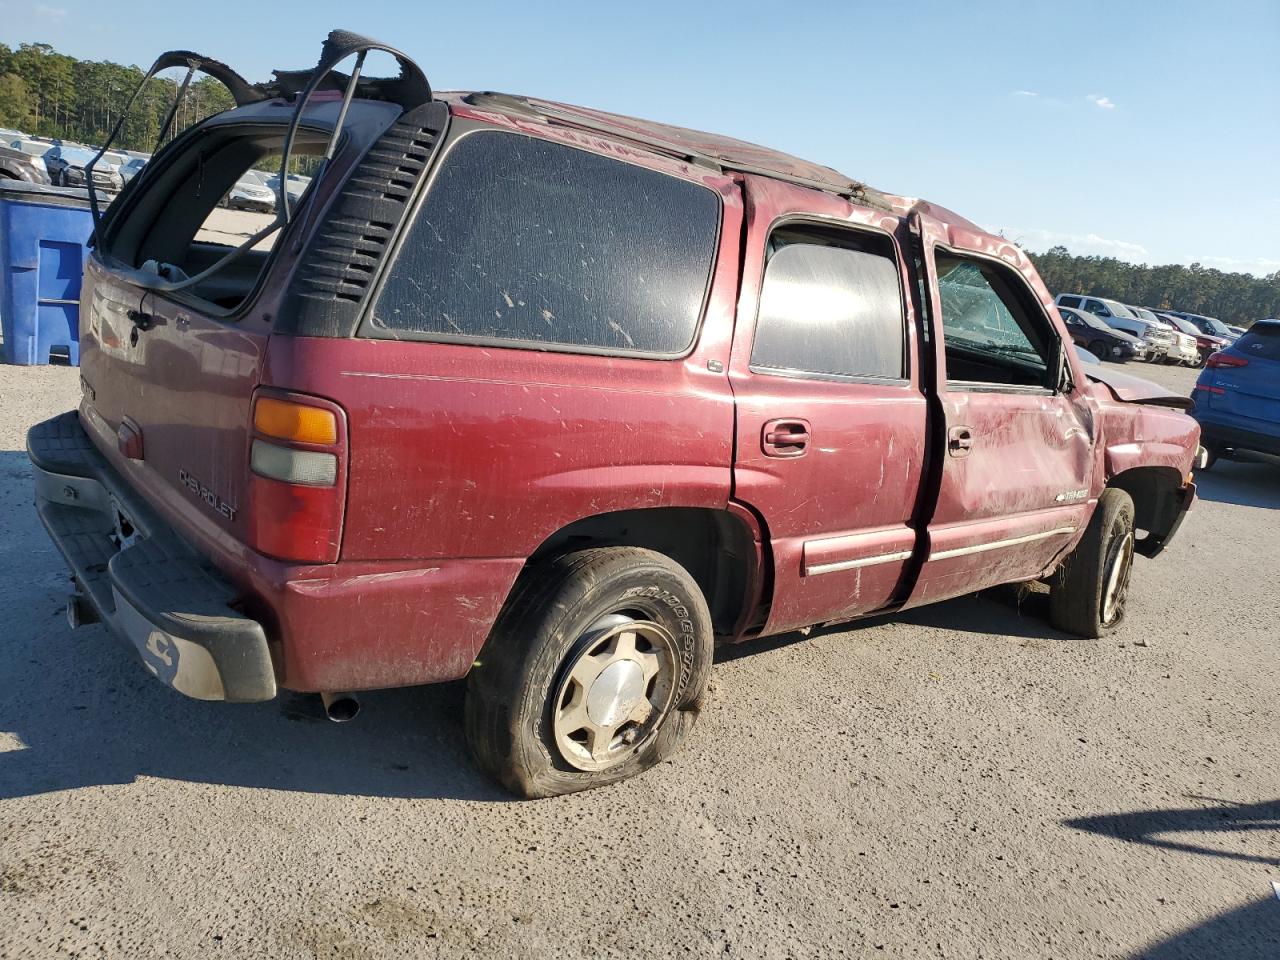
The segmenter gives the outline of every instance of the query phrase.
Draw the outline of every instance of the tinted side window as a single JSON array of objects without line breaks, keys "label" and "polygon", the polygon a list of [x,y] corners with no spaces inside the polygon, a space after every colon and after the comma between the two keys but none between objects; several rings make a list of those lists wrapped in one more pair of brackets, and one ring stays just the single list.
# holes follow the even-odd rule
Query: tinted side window
[{"label": "tinted side window", "polygon": [[904,374],[904,324],[898,269],[886,238],[843,236],[836,238],[790,233],[775,233],[765,271],[751,357],[752,368],[823,375],[900,379]]},{"label": "tinted side window", "polygon": [[948,381],[1050,387],[1048,372],[1056,353],[1057,338],[1041,313],[1031,302],[1031,294],[1007,269],[986,261],[968,259],[939,250],[936,258]]},{"label": "tinted side window", "polygon": [[1068,296],[1064,295],[1059,297],[1059,301],[1060,305],[1073,308],[1078,308],[1081,302],[1081,298],[1076,296]]},{"label": "tinted side window", "polygon": [[607,157],[526,136],[502,132],[481,132],[462,137],[445,157],[375,304],[370,333],[433,339],[483,339],[624,353],[677,355],[689,349],[695,333],[715,251],[719,219],[719,197],[703,186]]}]

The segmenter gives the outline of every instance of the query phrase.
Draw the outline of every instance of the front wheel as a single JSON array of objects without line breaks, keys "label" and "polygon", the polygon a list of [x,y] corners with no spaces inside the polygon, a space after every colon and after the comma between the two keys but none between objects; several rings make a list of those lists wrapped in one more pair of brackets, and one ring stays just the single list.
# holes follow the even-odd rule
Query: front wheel
[{"label": "front wheel", "polygon": [[1111,631],[1123,620],[1131,575],[1134,550],[1134,505],[1128,492],[1109,487],[1103,493],[1082,539],[1064,561],[1052,579],[1050,597],[1050,620],[1055,628],[1087,638],[1098,638]]},{"label": "front wheel", "polygon": [[592,548],[563,556],[526,571],[469,675],[465,716],[468,741],[480,766],[511,791],[529,798],[554,796],[608,784],[635,775],[672,755],[691,729],[703,702],[712,659],[712,628],[705,598],[688,572],[663,555],[636,547]]},{"label": "front wheel", "polygon": [[1089,343],[1088,350],[1101,360],[1110,359],[1110,352],[1104,342],[1099,340]]}]

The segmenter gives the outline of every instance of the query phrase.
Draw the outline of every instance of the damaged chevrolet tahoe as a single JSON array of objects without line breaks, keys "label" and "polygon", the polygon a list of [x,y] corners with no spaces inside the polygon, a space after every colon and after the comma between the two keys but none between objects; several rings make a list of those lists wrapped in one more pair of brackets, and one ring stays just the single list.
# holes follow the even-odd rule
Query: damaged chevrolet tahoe
[{"label": "damaged chevrolet tahoe", "polygon": [[[932,203],[882,193],[825,167],[733,139],[526,97],[432,91],[422,71],[399,51],[348,33],[331,34],[316,68],[255,86],[217,62],[183,51],[157,60],[221,79],[238,105],[175,136],[99,216],[81,297],[81,406],[30,430],[38,512],[75,576],[72,623],[103,620],[162,682],[191,697],[238,702],[270,700],[281,689],[318,693],[349,713],[354,692],[467,678],[465,732],[480,766],[515,793],[538,798],[617,781],[672,755],[703,705],[714,645],[915,607],[1009,582],[1047,581],[1053,624],[1071,634],[1097,638],[1124,617],[1134,555],[1155,556],[1171,539],[1195,497],[1190,475],[1199,430],[1178,399],[1137,380],[1082,366],[1033,266],[1013,244]],[[248,169],[280,169],[282,184],[304,155],[312,178],[300,196],[280,189],[271,222],[241,238],[207,229],[219,201]],[[398,76],[364,76],[368,51],[396,57]]]}]

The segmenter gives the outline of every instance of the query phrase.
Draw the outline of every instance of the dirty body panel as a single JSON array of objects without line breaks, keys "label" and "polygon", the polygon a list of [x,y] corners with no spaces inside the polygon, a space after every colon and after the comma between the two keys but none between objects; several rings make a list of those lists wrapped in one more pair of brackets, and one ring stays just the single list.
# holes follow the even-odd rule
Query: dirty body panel
[{"label": "dirty body panel", "polygon": [[[134,226],[182,171],[182,138],[139,175],[104,219],[104,248],[92,258],[84,286],[81,424],[107,466],[234,589],[236,613],[262,628],[280,685],[299,690],[358,690],[454,679],[468,673],[517,579],[530,562],[589,543],[658,545],[712,516],[686,565],[705,590],[718,589],[717,635],[731,640],[908,606],[1048,573],[1079,539],[1106,484],[1131,489],[1156,550],[1171,536],[1195,489],[1183,482],[1195,447],[1195,426],[1178,411],[1123,401],[1084,375],[1048,294],[1019,250],[938,206],[878,193],[831,170],[738,141],[521,97],[450,94],[404,110],[378,99],[340,103],[340,85],[306,109],[297,143],[321,148],[344,115],[344,136],[271,253],[249,253],[214,285],[177,290],[146,288],[148,259],[183,267]],[[332,562],[297,562],[256,549],[250,452],[261,438],[253,406],[259,397],[310,403],[333,414],[338,431]],[[210,145],[239,125],[255,138],[290,121],[294,106],[274,100],[249,104],[207,123]],[[805,312],[786,309],[787,290],[826,275],[828,297]],[[824,349],[803,330],[819,316],[860,330]],[[194,269],[217,255],[176,234]],[[510,277],[502,272],[532,251],[546,262]],[[296,454],[330,449],[295,442]],[[568,187],[549,172],[572,169]]]}]

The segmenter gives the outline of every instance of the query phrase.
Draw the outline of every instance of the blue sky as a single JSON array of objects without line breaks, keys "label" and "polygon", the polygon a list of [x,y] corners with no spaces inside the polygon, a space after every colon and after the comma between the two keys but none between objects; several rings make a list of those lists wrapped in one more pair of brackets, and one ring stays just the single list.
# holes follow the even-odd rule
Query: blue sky
[{"label": "blue sky", "polygon": [[1267,274],[1280,268],[1280,8],[1279,0],[1219,0],[1215,2],[953,2],[802,4],[737,2],[559,3],[305,2],[283,15],[279,4],[0,0],[0,42],[44,41],[74,56],[146,65],[162,48],[192,48],[227,61],[251,79],[266,79],[271,68],[311,66],[327,30],[342,26],[397,44],[416,58],[439,89],[494,89],[543,96],[739,136],[823,162],[883,189],[930,198],[1037,251],[1059,242],[1076,252],[1109,254],[1136,262],[1184,262]]}]

